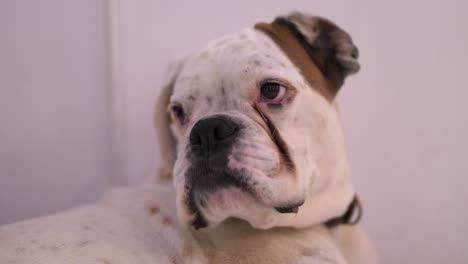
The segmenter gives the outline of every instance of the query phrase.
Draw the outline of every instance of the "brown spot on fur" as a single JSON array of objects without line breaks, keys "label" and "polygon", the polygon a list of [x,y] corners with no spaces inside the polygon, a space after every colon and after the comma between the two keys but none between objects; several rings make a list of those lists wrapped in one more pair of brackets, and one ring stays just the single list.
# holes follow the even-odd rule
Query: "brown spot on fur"
[{"label": "brown spot on fur", "polygon": [[149,210],[150,215],[154,215],[159,213],[160,211],[160,209],[158,205],[154,205],[150,207]]},{"label": "brown spot on fur", "polygon": [[183,258],[191,258],[193,254],[193,248],[190,246],[184,246],[182,250],[182,254]]},{"label": "brown spot on fur", "polygon": [[99,261],[97,262],[104,264],[112,264],[111,261],[107,260],[109,259],[104,258],[100,258],[96,260]]},{"label": "brown spot on fur", "polygon": [[181,263],[178,258],[177,256],[171,256],[171,263],[174,264],[180,264]]},{"label": "brown spot on fur", "polygon": [[237,100],[233,100],[232,103],[232,107],[236,109],[238,108],[238,101]]},{"label": "brown spot on fur", "polygon": [[37,242],[37,240],[33,239],[31,240],[30,241],[31,244],[36,244]]},{"label": "brown spot on fur", "polygon": [[162,224],[166,226],[172,225],[173,222],[171,218],[166,216],[165,216],[162,221]]},{"label": "brown spot on fur", "polygon": [[86,224],[82,226],[83,229],[89,231],[94,229],[89,225]]},{"label": "brown spot on fur", "polygon": [[21,254],[25,252],[26,250],[26,248],[22,247],[17,247],[16,249],[15,247],[15,252],[19,254]]},{"label": "brown spot on fur", "polygon": [[212,97],[208,96],[206,99],[208,105],[211,106],[212,102]]},{"label": "brown spot on fur", "polygon": [[60,250],[60,247],[55,245],[53,247],[52,245],[49,249],[54,252],[56,252]]},{"label": "brown spot on fur", "polygon": [[84,241],[80,241],[76,243],[76,246],[80,248],[85,247],[87,245],[92,243],[92,241],[88,240],[82,240]]}]

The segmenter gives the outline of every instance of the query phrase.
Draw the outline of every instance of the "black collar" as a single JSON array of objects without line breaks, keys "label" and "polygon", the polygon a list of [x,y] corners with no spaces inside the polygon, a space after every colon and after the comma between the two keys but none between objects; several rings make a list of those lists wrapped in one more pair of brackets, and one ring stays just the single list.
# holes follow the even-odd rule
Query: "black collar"
[{"label": "black collar", "polygon": [[344,224],[349,225],[353,225],[357,224],[360,220],[362,216],[363,209],[358,197],[355,195],[349,205],[347,209],[343,215],[333,218],[329,220],[324,223],[327,228],[333,228],[339,225]]}]

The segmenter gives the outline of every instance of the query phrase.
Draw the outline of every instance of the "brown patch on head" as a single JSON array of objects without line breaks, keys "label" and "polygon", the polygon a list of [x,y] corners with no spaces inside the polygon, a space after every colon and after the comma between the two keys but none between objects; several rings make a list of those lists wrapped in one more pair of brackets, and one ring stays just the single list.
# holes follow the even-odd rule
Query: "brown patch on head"
[{"label": "brown patch on head", "polygon": [[287,26],[277,21],[276,21],[271,24],[260,23],[255,26],[255,28],[259,29],[268,35],[286,54],[289,58],[300,70],[303,76],[310,85],[331,102],[334,96],[328,88],[328,85],[324,77],[317,66],[311,61],[306,52],[299,42],[298,42],[293,33],[289,30]]},{"label": "brown patch on head", "polygon": [[331,102],[334,99],[338,91],[344,82],[346,76],[350,74],[355,73],[359,70],[359,64],[357,61],[358,52],[349,35],[331,22],[323,18],[310,16],[299,13],[294,13],[287,17],[280,17],[270,24],[262,23],[256,24],[255,28],[263,32],[271,38],[288,57],[291,61],[300,71],[302,75],[311,86]]},{"label": "brown patch on head", "polygon": [[150,215],[154,215],[159,213],[160,211],[160,209],[158,205],[153,205],[149,207],[149,211]]}]

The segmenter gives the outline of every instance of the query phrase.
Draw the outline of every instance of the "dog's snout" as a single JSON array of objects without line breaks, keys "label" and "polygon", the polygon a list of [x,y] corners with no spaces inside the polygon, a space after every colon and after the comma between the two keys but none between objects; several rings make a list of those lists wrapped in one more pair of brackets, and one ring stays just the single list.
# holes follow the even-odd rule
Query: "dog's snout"
[{"label": "dog's snout", "polygon": [[190,144],[193,146],[199,146],[211,149],[215,148],[218,144],[228,140],[234,138],[239,130],[239,125],[230,119],[226,117],[222,116],[217,116],[200,120],[195,124],[190,133]]}]

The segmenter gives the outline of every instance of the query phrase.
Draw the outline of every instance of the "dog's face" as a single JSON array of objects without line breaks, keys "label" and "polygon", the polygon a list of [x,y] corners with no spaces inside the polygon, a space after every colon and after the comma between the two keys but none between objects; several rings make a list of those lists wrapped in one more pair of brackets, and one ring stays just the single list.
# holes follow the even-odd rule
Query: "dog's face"
[{"label": "dog's face", "polygon": [[165,138],[166,150],[176,145],[176,157],[172,172],[177,195],[179,216],[182,222],[198,228],[215,225],[230,217],[244,219],[257,228],[267,228],[275,226],[303,226],[326,220],[343,212],[352,195],[347,162],[344,150],[341,126],[334,101],[334,96],[348,74],[358,70],[356,49],[347,34],[330,22],[321,18],[295,14],[268,24],[259,24],[255,27],[214,41],[201,50],[190,55],[180,63],[168,86],[171,91],[166,93],[170,101],[161,103],[168,109],[171,121],[168,125],[175,143]]}]

